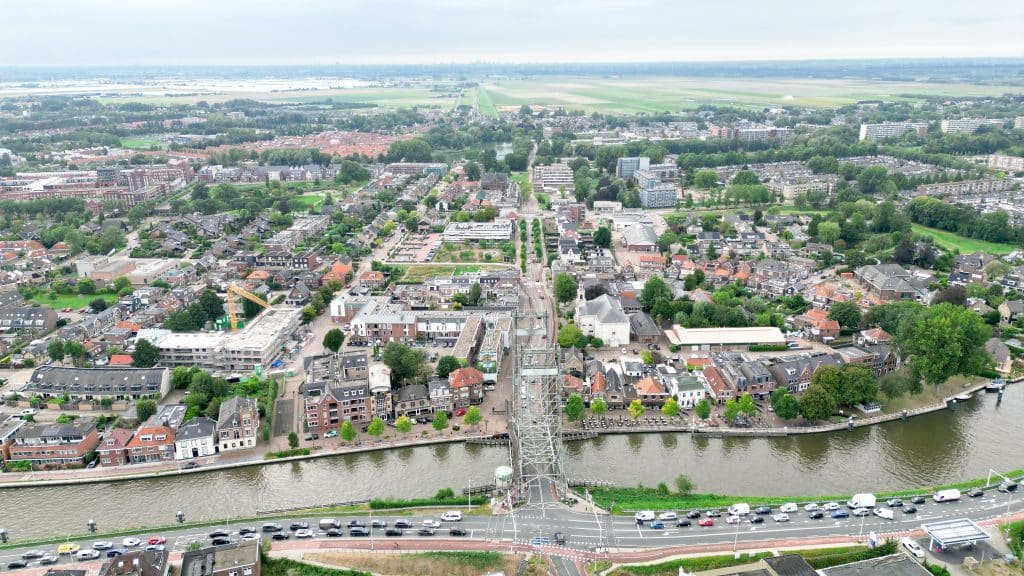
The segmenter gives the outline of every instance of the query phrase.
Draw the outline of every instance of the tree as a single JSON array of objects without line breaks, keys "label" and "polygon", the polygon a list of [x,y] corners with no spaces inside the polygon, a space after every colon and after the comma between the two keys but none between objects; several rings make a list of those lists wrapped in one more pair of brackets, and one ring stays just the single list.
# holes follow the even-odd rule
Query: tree
[{"label": "tree", "polygon": [[47,348],[47,354],[50,359],[56,362],[64,361],[65,355],[65,349],[63,340],[58,339],[54,339],[49,344]]},{"label": "tree", "polygon": [[435,430],[439,432],[449,427],[448,417],[444,411],[437,411],[434,415],[432,426]]},{"label": "tree", "polygon": [[96,284],[94,280],[88,278],[77,280],[77,285],[76,287],[79,294],[86,295],[96,294]]},{"label": "tree", "polygon": [[571,301],[575,299],[577,295],[578,285],[576,279],[570,274],[562,272],[557,275],[554,282],[554,288],[555,296],[558,302],[563,303]]},{"label": "tree", "polygon": [[649,366],[653,364],[653,355],[651,351],[646,349],[642,351],[641,356],[642,361],[644,364]]},{"label": "tree", "polygon": [[829,391],[821,384],[812,383],[802,395],[800,402],[800,411],[804,418],[811,421],[828,419],[836,408],[836,403]]},{"label": "tree", "polygon": [[672,418],[678,416],[680,412],[680,408],[677,400],[673,397],[669,397],[664,403],[660,411],[666,416]]},{"label": "tree", "polygon": [[467,410],[464,416],[463,421],[465,425],[472,426],[477,426],[482,420],[482,416],[480,410],[477,406],[470,406]]},{"label": "tree", "polygon": [[397,418],[395,422],[395,426],[396,430],[404,435],[409,433],[412,429],[412,422],[410,418],[406,415],[402,415]]},{"label": "tree", "polygon": [[818,236],[822,242],[833,246],[840,238],[841,234],[841,229],[839,223],[828,221],[826,222],[822,222],[818,227]]},{"label": "tree", "polygon": [[379,417],[372,417],[371,423],[367,427],[367,433],[375,438],[380,436],[384,431],[384,424],[383,420]]},{"label": "tree", "polygon": [[680,474],[675,479],[675,485],[679,494],[686,495],[690,494],[695,487],[694,483],[688,476]]},{"label": "tree", "polygon": [[643,306],[644,310],[649,311],[652,309],[659,298],[672,299],[672,294],[670,289],[660,276],[655,275],[650,277],[645,283],[640,295],[640,300]]},{"label": "tree", "polygon": [[855,328],[860,324],[861,316],[860,310],[856,303],[852,301],[846,302],[837,302],[832,305],[828,314],[828,318],[834,320],[844,327],[851,328]]},{"label": "tree", "polygon": [[585,417],[585,407],[581,397],[577,394],[572,394],[566,402],[565,411],[568,419],[572,422],[579,422]]},{"label": "tree", "polygon": [[482,293],[482,286],[478,283],[473,283],[470,289],[469,293],[467,297],[467,303],[471,306],[476,306],[479,304]]},{"label": "tree", "polygon": [[132,365],[139,368],[146,368],[154,366],[159,359],[159,349],[146,339],[141,339],[136,342],[134,351],[132,354]]},{"label": "tree", "polygon": [[250,319],[255,318],[263,309],[262,305],[252,301],[247,298],[243,298],[242,301],[243,314],[245,318]]},{"label": "tree", "polygon": [[71,357],[76,365],[86,356],[86,351],[84,346],[81,342],[73,341],[65,342],[64,347],[66,355]]},{"label": "tree", "polygon": [[910,355],[910,367],[929,384],[939,385],[954,374],[975,374],[987,364],[988,357],[983,348],[992,331],[977,314],[965,308],[946,303],[942,303],[926,309],[916,321],[908,325],[901,323],[897,340],[904,351]]},{"label": "tree", "polygon": [[582,331],[574,324],[569,323],[560,328],[557,339],[559,345],[564,348],[575,346],[576,342],[583,336]]},{"label": "tree", "polygon": [[871,369],[861,363],[849,363],[842,366],[840,373],[842,378],[844,399],[840,404],[847,405],[854,405],[860,403],[869,403],[877,401],[878,389],[877,379]]},{"label": "tree", "polygon": [[135,406],[136,416],[139,422],[144,422],[157,413],[157,404],[155,400],[149,399],[141,399],[137,401]]},{"label": "tree", "polygon": [[744,392],[737,404],[740,412],[748,417],[752,417],[756,412],[756,406],[749,392]]},{"label": "tree", "polygon": [[785,420],[790,420],[796,418],[799,414],[799,403],[797,399],[784,388],[778,388],[771,394],[771,405],[776,415]]},{"label": "tree", "polygon": [[299,445],[299,435],[293,431],[288,434],[288,444],[291,449],[297,449]]},{"label": "tree", "polygon": [[324,336],[322,343],[325,348],[330,350],[336,354],[343,344],[345,336],[343,332],[337,328],[335,328],[328,331]]},{"label": "tree", "polygon": [[113,283],[114,291],[119,294],[126,290],[132,290],[132,286],[131,282],[129,278],[125,276],[121,276],[114,279]]},{"label": "tree", "polygon": [[723,415],[726,420],[732,421],[736,419],[740,412],[739,405],[735,399],[730,398],[726,401],[724,409]]},{"label": "tree", "polygon": [[95,313],[101,312],[108,307],[107,301],[104,298],[100,297],[94,299],[89,302],[89,306],[91,310]]},{"label": "tree", "polygon": [[392,382],[400,382],[406,379],[413,379],[421,373],[426,357],[422,351],[414,350],[404,344],[396,342],[391,342],[383,349],[382,360],[391,370]]},{"label": "tree", "polygon": [[598,397],[591,400],[590,410],[594,416],[599,417],[603,416],[607,412],[608,408],[606,401],[602,398]]},{"label": "tree", "polygon": [[473,162],[468,162],[465,166],[465,173],[467,180],[472,181],[479,181],[481,177],[481,171],[480,167],[477,163]]},{"label": "tree", "polygon": [[635,420],[639,419],[644,413],[645,409],[642,403],[639,399],[635,399],[628,405],[628,412],[630,416]]},{"label": "tree", "polygon": [[357,437],[357,433],[355,428],[351,421],[346,420],[342,422],[339,434],[341,438],[346,442],[351,443]]},{"label": "tree", "polygon": [[711,413],[711,407],[709,402],[706,398],[702,398],[694,407],[695,413],[700,420],[706,420],[710,417]]},{"label": "tree", "polygon": [[606,248],[610,247],[612,238],[610,228],[603,226],[597,228],[593,235],[593,241],[595,245],[602,248]]},{"label": "tree", "polygon": [[693,177],[694,185],[698,188],[707,190],[716,187],[718,183],[718,174],[713,170],[703,169],[696,172]]}]

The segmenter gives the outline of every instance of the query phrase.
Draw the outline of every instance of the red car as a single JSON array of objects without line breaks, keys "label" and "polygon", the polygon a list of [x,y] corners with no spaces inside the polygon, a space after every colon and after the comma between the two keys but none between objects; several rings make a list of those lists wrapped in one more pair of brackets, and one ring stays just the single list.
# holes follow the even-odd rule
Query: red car
[{"label": "red car", "polygon": [[167,540],[165,537],[156,536],[148,539],[147,544],[150,545],[161,545],[166,544]]},{"label": "red car", "polygon": [[465,415],[466,411],[464,408],[458,408],[454,414],[457,417],[461,417]]},{"label": "red car", "polygon": [[704,527],[708,527],[713,526],[714,523],[712,518],[705,518],[699,521],[699,526]]}]

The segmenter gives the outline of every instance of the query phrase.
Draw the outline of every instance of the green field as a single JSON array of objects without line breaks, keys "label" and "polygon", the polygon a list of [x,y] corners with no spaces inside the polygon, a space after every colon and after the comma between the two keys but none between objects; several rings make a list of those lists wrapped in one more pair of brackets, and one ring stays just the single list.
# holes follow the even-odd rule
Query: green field
[{"label": "green field", "polygon": [[168,146],[163,140],[156,136],[149,137],[139,137],[121,138],[121,146],[125,148],[144,151],[153,148],[164,149]]},{"label": "green field", "polygon": [[1003,255],[1008,254],[1020,248],[1012,244],[995,243],[967,238],[948,232],[915,224],[911,224],[914,233],[931,236],[938,245],[951,250],[956,248],[962,254],[969,254],[980,251],[995,255]]},{"label": "green field", "polygon": [[223,93],[174,97],[163,94],[127,94],[123,96],[107,96],[97,99],[103,103],[141,102],[157,105],[193,105],[201,101],[216,103],[234,99],[251,99],[273,103],[297,103],[320,102],[329,99],[334,102],[365,104],[389,109],[406,108],[417,106],[447,108],[454,107],[459,91],[453,87],[442,87],[435,89],[431,86],[416,85],[396,87],[378,87],[319,90],[264,92],[227,92]]},{"label": "green field", "polygon": [[487,269],[500,269],[507,268],[510,266],[497,264],[403,264],[398,266],[406,270],[399,281],[404,282],[421,282],[428,278],[433,276],[450,274],[459,275],[476,272]]},{"label": "green field", "polygon": [[486,89],[482,86],[477,88],[476,93],[476,103],[478,110],[481,115],[497,118],[499,116],[497,108],[494,105]]},{"label": "green field", "polygon": [[118,297],[114,294],[107,294],[82,295],[58,295],[56,299],[50,299],[47,294],[40,294],[28,301],[31,303],[48,306],[57,311],[69,307],[76,311],[80,308],[90,305],[88,304],[97,298],[102,298],[109,304],[115,302]]}]

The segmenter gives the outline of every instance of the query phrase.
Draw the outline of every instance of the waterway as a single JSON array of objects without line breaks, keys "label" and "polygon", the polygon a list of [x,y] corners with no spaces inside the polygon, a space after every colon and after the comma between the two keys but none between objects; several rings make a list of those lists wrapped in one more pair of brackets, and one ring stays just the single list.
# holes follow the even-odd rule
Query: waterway
[{"label": "waterway", "polygon": [[[998,407],[995,395],[980,394],[959,408],[847,432],[771,438],[711,438],[681,434],[612,435],[566,444],[565,467],[569,478],[600,480],[623,486],[670,484],[677,474],[689,474],[700,491],[741,495],[836,494],[927,486],[985,476],[990,468],[1001,470],[1024,467],[1024,444],[1017,441],[1022,429],[1019,418],[1024,412],[1024,385],[1010,386]],[[384,497],[428,496],[444,486],[458,490],[469,484],[490,483],[494,468],[507,462],[507,448],[453,444],[401,449],[170,477],[97,484],[0,489],[0,526],[17,538],[83,532],[87,519],[95,519],[100,530],[172,523],[178,509],[190,520],[248,516],[258,512]]]}]

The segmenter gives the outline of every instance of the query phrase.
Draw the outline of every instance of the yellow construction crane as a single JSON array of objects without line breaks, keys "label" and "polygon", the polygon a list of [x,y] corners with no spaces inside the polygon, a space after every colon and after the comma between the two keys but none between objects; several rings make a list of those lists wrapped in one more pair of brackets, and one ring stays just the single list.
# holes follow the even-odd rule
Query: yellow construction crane
[{"label": "yellow construction crane", "polygon": [[227,287],[227,305],[231,331],[238,329],[237,315],[235,308],[234,297],[239,296],[251,301],[265,308],[269,308],[270,304],[257,296],[242,288],[231,283]]}]

